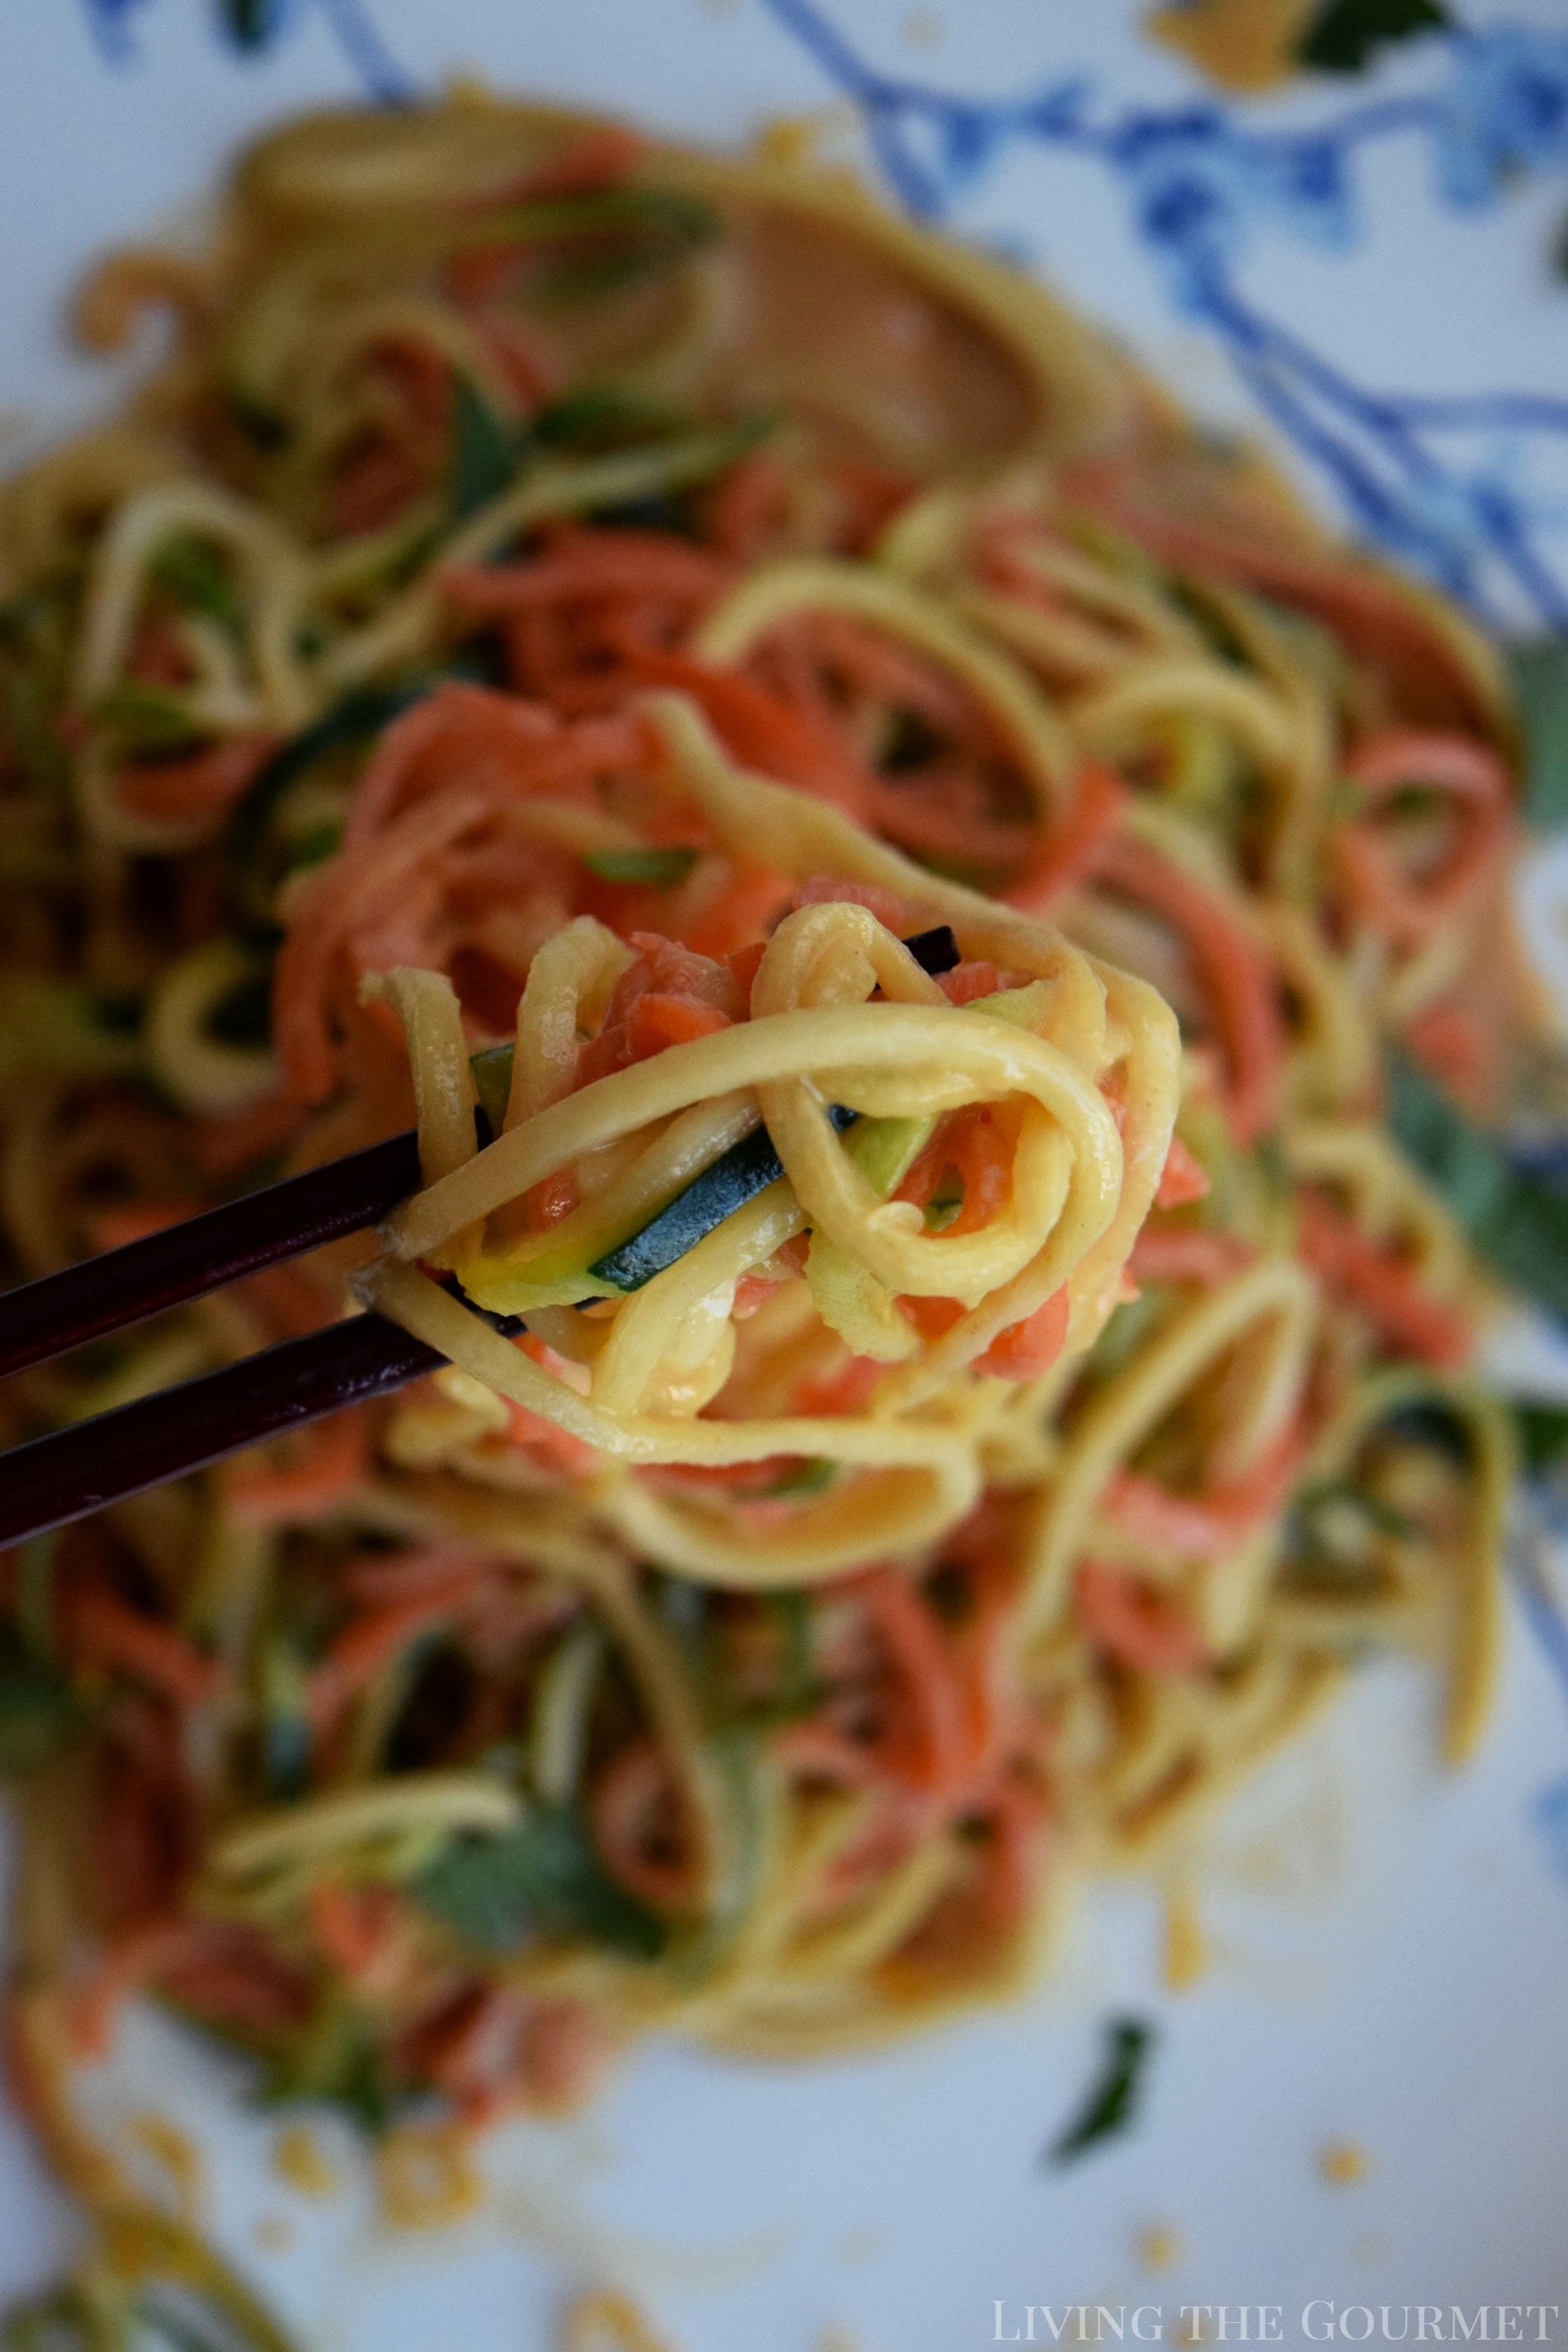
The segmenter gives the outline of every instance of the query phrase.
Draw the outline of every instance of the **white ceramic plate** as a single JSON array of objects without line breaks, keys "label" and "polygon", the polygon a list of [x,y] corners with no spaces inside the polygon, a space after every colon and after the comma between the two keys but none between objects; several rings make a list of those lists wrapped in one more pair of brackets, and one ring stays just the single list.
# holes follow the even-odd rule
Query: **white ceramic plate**
[{"label": "white ceramic plate", "polygon": [[[1096,1896],[1074,1924],[1056,1979],[1029,2004],[869,2062],[779,2074],[742,2070],[670,2048],[647,2051],[585,2123],[513,2131],[493,2153],[491,2200],[460,2231],[388,2234],[353,2144],[325,2121],[342,2193],[311,2204],[275,2172],[276,2123],[243,2112],[234,2078],[152,2016],[136,2020],[91,2095],[116,2138],[149,2110],[184,2123],[210,2151],[209,2226],[321,2352],[541,2347],[573,2282],[625,2279],[689,2352],[812,2352],[833,2324],[869,2352],[959,2352],[1000,2341],[1074,2340],[1076,2303],[1102,2340],[1221,2335],[1227,2341],[1453,2337],[1453,2305],[1486,2340],[1561,2340],[1568,2330],[1563,2101],[1568,2073],[1568,1645],[1549,1592],[1512,1607],[1503,1700],[1477,1767],[1448,1782],[1431,1765],[1432,1691],[1408,1668],[1370,1670],[1319,1734],[1277,1765],[1215,1834],[1206,1873],[1215,1969],[1184,2000],[1159,1991],[1154,1908],[1136,1891]],[[1307,83],[1261,105],[1227,109],[1175,59],[1140,38],[1128,0],[947,0],[946,9],[835,0],[280,0],[268,43],[241,55],[215,0],[12,0],[0,21],[0,460],[16,459],[112,394],[59,346],[61,294],[101,245],[179,224],[244,134],[299,105],[471,70],[719,139],[743,136],[765,115],[822,108],[830,141],[869,121],[902,196],[1036,259],[1221,421],[1264,415],[1329,508],[1519,625],[1563,622],[1568,593],[1568,289],[1549,276],[1551,239],[1568,201],[1568,43],[1560,0],[1464,8],[1464,28],[1405,46],[1367,79]],[[1093,2073],[1107,2016],[1150,2016],[1160,2033],[1140,2128],[1064,2173],[1037,2161]],[[68,2224],[18,2128],[0,2120],[0,2293],[43,2278]],[[1336,2140],[1364,2153],[1359,2186],[1330,2186],[1318,2158]],[[1556,1379],[1551,1346],[1516,1334],[1507,1363]],[[1548,878],[1533,889],[1531,920],[1550,934],[1562,898]],[[1145,2233],[1163,2227],[1175,2259],[1154,2268]]]}]

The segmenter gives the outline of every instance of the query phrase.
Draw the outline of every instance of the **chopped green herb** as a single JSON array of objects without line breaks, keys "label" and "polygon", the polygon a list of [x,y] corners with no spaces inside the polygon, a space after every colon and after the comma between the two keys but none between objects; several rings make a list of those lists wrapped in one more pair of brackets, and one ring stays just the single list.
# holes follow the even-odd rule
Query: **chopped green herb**
[{"label": "chopped green herb", "polygon": [[767,1592],[763,1599],[781,1635],[784,1657],[780,1698],[798,1698],[805,1707],[815,1704],[819,1692],[813,1666],[812,1645],[812,1602],[809,1594],[797,1589]]},{"label": "chopped green herb", "polygon": [[501,1133],[510,1096],[515,1053],[515,1045],[510,1043],[479,1050],[468,1058],[480,1108],[489,1123],[493,1137]]},{"label": "chopped green herb", "polygon": [[581,1934],[637,1958],[652,1959],[664,1948],[667,1931],[662,1919],[619,1887],[601,1865],[574,1809],[562,1805],[532,1811],[514,1828],[492,1836],[467,1837],[452,1842],[410,1885],[415,1898],[464,1942],[496,1955],[510,1952],[538,1934]]},{"label": "chopped green herb", "polygon": [[693,503],[686,491],[674,490],[666,492],[651,492],[591,509],[592,519],[605,528],[661,532],[689,539],[697,536]]},{"label": "chopped green herb", "polygon": [[69,669],[69,624],[63,598],[31,591],[0,604],[0,736],[28,782],[46,794],[62,794],[68,786],[71,765],[57,723],[67,698]]},{"label": "chopped green herb", "polygon": [[605,298],[661,272],[684,257],[687,248],[673,241],[651,238],[634,238],[607,243],[544,264],[533,276],[528,289],[528,300],[541,310],[569,310]]},{"label": "chopped green herb", "polygon": [[1528,1475],[1538,1478],[1552,1475],[1568,1463],[1568,1405],[1521,1400],[1513,1402],[1511,1410],[1521,1458]]},{"label": "chopped green herb", "polygon": [[253,2093],[257,2104],[268,2108],[301,2101],[318,2101],[336,2105],[372,2134],[383,2133],[409,2098],[408,2092],[392,2084],[387,2074],[384,2040],[374,2026],[342,1995],[333,1990],[323,1998],[313,2019],[290,2048],[269,2060]]},{"label": "chopped green herb", "polygon": [[615,883],[672,887],[687,878],[698,858],[697,849],[672,846],[604,850],[584,853],[582,863],[601,879]]},{"label": "chopped green herb", "polygon": [[510,487],[520,469],[521,455],[518,438],[467,377],[459,375],[455,379],[453,401],[453,447],[449,504],[453,519],[461,521],[498,498]]},{"label": "chopped green herb", "polygon": [[209,542],[191,535],[181,535],[165,541],[150,567],[152,578],[179,604],[227,624],[234,621],[243,608],[229,568]]},{"label": "chopped green herb", "polygon": [[768,1498],[821,1493],[832,1486],[839,1466],[832,1460],[803,1458],[784,1470],[769,1484],[758,1490],[760,1496]]},{"label": "chopped green herb", "polygon": [[1381,803],[1379,814],[1399,821],[1426,818],[1447,806],[1447,796],[1432,786],[1413,782],[1402,786]]},{"label": "chopped green herb", "polygon": [[79,1715],[68,1679],[54,1664],[26,1646],[15,1630],[0,1627],[0,1776],[10,1778],[24,1775],[39,1766],[75,1727]]},{"label": "chopped green herb", "polygon": [[152,757],[173,755],[190,750],[204,740],[203,732],[179,695],[129,680],[110,691],[94,706],[93,716],[102,725],[112,730],[124,752]]},{"label": "chopped green herb", "polygon": [[289,872],[298,871],[323,862],[335,854],[342,842],[342,829],[341,823],[323,819],[305,829],[290,842]]},{"label": "chopped green herb", "polygon": [[1142,2097],[1145,2073],[1155,2041],[1155,2029],[1147,2021],[1133,2018],[1119,2018],[1107,2022],[1101,2071],[1074,2118],[1045,2151],[1042,2161],[1053,2167],[1069,2164],[1092,2147],[1128,2129],[1134,2121]]},{"label": "chopped green herb", "polygon": [[16,1549],[12,1613],[24,1646],[36,1657],[53,1664],[58,1657],[54,1625],[54,1580],[61,1531],[55,1530],[23,1543]]},{"label": "chopped green herb", "polygon": [[595,300],[674,268],[717,236],[722,224],[711,206],[681,192],[622,186],[517,207],[501,224],[502,233],[535,239],[568,241],[573,248],[542,263],[529,280],[524,298],[538,307],[563,309]]},{"label": "chopped green herb", "polygon": [[679,411],[638,394],[612,386],[586,386],[561,395],[537,411],[529,428],[535,442],[554,453],[576,456],[602,455],[682,435],[693,429],[693,420]]},{"label": "chopped green herb", "polygon": [[718,235],[722,224],[711,205],[681,191],[622,184],[555,196],[532,198],[474,218],[467,241],[489,245],[505,239],[523,243],[548,243],[580,238],[599,239],[633,231],[659,236],[691,249]]},{"label": "chopped green herb", "polygon": [[1568,1320],[1568,1196],[1512,1165],[1499,1146],[1468,1121],[1429,1078],[1401,1056],[1393,1056],[1389,1073],[1389,1116],[1395,1139],[1444,1198],[1479,1252],[1511,1286],[1560,1318]]},{"label": "chopped green herb", "polygon": [[0,1076],[46,1068],[58,1076],[91,1077],[127,1073],[136,1068],[142,1056],[138,1035],[142,1010],[136,1000],[101,996],[79,982],[37,974],[17,972],[0,977]]},{"label": "chopped green herb", "polygon": [[1319,10],[1298,42],[1296,53],[1300,63],[1322,71],[1352,73],[1366,69],[1379,48],[1446,26],[1451,21],[1447,10],[1436,0],[1331,0]]},{"label": "chopped green herb", "polygon": [[1568,823],[1568,639],[1553,636],[1514,646],[1508,656],[1525,741],[1524,805],[1530,824],[1545,832]]}]

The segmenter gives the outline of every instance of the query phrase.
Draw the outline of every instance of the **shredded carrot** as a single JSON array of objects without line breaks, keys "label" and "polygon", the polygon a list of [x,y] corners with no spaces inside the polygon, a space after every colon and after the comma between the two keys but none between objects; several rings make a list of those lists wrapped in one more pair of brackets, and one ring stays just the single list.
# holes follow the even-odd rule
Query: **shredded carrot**
[{"label": "shredded carrot", "polygon": [[306,1909],[311,1933],[326,1958],[350,1979],[363,1977],[381,1955],[402,1914],[401,1900],[395,1889],[383,1882],[351,1884],[328,1876],[313,1882],[307,1897]]},{"label": "shredded carrot", "polygon": [[1264,1450],[1252,1468],[1233,1481],[1192,1495],[1177,1493],[1160,1481],[1133,1470],[1117,1470],[1106,1488],[1104,1506],[1108,1517],[1135,1541],[1189,1559],[1213,1559],[1233,1548],[1264,1518],[1279,1510],[1300,1463],[1304,1443],[1300,1424],[1292,1420]]},{"label": "shredded carrot", "polygon": [[148,1237],[197,1213],[201,1203],[188,1200],[117,1203],[92,1211],[88,1225],[97,1250],[111,1251]]},{"label": "shredded carrot", "polygon": [[1135,1283],[1194,1283],[1205,1287],[1215,1287],[1251,1263],[1257,1253],[1237,1234],[1201,1229],[1146,1223],[1135,1241],[1127,1265]]},{"label": "shredded carrot", "polygon": [[669,919],[669,928],[681,943],[708,958],[724,961],[734,973],[745,1004],[749,1004],[751,983],[773,928],[790,902],[792,884],[769,867],[737,860],[730,866],[721,888],[702,896],[690,914]]},{"label": "shredded carrot", "polygon": [[637,959],[617,980],[598,1035],[579,1050],[576,1078],[579,1087],[665,1049],[731,1024],[743,1010],[734,976],[726,964],[657,934],[635,931],[629,937]]},{"label": "shredded carrot", "polygon": [[455,682],[443,685],[395,718],[383,732],[353,791],[344,822],[342,847],[349,854],[365,845],[405,802],[442,789],[459,772],[468,782],[476,761],[521,788],[533,772],[541,747],[559,740],[557,727],[543,710],[489,688]]},{"label": "shredded carrot", "polygon": [[199,751],[174,759],[129,764],[119,772],[116,794],[129,813],[147,819],[174,823],[209,820],[216,825],[223,821],[253,782],[276,746],[276,736],[253,732],[227,738]]},{"label": "shredded carrot", "polygon": [[863,906],[886,928],[901,934],[908,927],[910,919],[904,903],[891,893],[875,885],[841,881],[830,877],[816,877],[796,887],[792,903],[796,908],[821,903],[844,903]]},{"label": "shredded carrot", "polygon": [[1073,1583],[1077,1612],[1092,1641],[1116,1663],[1134,1672],[1155,1675],[1192,1674],[1204,1664],[1206,1652],[1199,1634],[1174,1601],[1147,1584],[1104,1562],[1087,1560],[1079,1565]]},{"label": "shredded carrot", "polygon": [[708,499],[706,516],[709,536],[726,554],[742,562],[753,562],[767,548],[785,519],[788,499],[787,478],[772,451],[753,450],[727,469]]},{"label": "shredded carrot", "polygon": [[549,1419],[515,1402],[507,1399],[508,1433],[510,1443],[538,1455],[541,1460],[572,1478],[580,1479],[591,1474],[598,1461],[593,1448]]},{"label": "shredded carrot", "polygon": [[1497,1074],[1495,1059],[1499,1046],[1494,1024],[1474,1003],[1445,998],[1426,1007],[1405,1024],[1404,1041],[1416,1059],[1450,1091],[1468,1102],[1485,1097]]},{"label": "shredded carrot", "polygon": [[[397,720],[367,769],[348,811],[342,847],[306,886],[293,908],[274,977],[274,1036],[286,1087],[300,1104],[323,1101],[338,1080],[345,1048],[365,1048],[383,1018],[396,1022],[385,1005],[358,1002],[363,974],[401,964],[440,968],[484,985],[486,920],[489,911],[532,916],[545,934],[568,918],[585,891],[578,860],[507,822],[520,795],[537,790],[569,798],[592,796],[597,782],[642,755],[642,724],[628,717],[587,719],[567,726],[511,697],[472,687],[447,686]],[[515,1002],[515,972],[490,1009],[508,1023]]]},{"label": "shredded carrot", "polygon": [[1066,1341],[1070,1303],[1066,1285],[1052,1294],[1032,1315],[1005,1328],[974,1362],[974,1370],[1016,1381],[1039,1378],[1055,1364]]},{"label": "shredded carrot", "polygon": [[630,673],[644,683],[676,688],[697,702],[728,750],[740,761],[778,780],[813,792],[862,820],[872,793],[872,779],[837,730],[809,708],[800,708],[746,676],[714,668],[676,654],[633,647],[626,656]]},{"label": "shredded carrot", "polygon": [[828,1417],[860,1412],[887,1370],[886,1365],[869,1357],[852,1356],[834,1373],[805,1378],[795,1384],[794,1408],[798,1413]]},{"label": "shredded carrot", "polygon": [[1045,1808],[1039,1794],[1014,1780],[1001,1779],[973,1816],[987,1829],[977,1900],[987,1929],[993,1935],[1003,1933],[1022,1918],[1032,1898],[1044,1856]]},{"label": "shredded carrot", "polygon": [[500,617],[529,608],[583,599],[609,600],[640,604],[661,598],[699,609],[721,592],[731,579],[730,566],[709,551],[665,533],[627,529],[582,528],[559,534],[547,551],[513,563],[448,568],[439,576],[443,591],[464,610],[480,617]]},{"label": "shredded carrot", "polygon": [[328,515],[334,536],[367,533],[394,519],[417,494],[423,484],[424,470],[411,450],[396,442],[375,436],[349,454],[334,477],[328,494]]},{"label": "shredded carrot", "polygon": [[758,940],[748,946],[730,952],[723,959],[735,982],[745,1006],[749,1009],[755,977],[769,943],[764,940]]},{"label": "shredded carrot", "polygon": [[959,1208],[943,1230],[957,1236],[982,1229],[1005,1198],[1010,1188],[1016,1119],[1006,1108],[980,1103],[945,1118],[907,1172],[894,1197],[923,1209],[931,1202],[946,1174],[956,1174],[963,1190]]},{"label": "shredded carrot", "polygon": [[638,997],[629,1018],[628,1039],[633,1059],[643,1059],[673,1045],[686,1043],[731,1025],[731,1015],[714,1006],[688,996],[651,992]]},{"label": "shredded carrot", "polygon": [[1005,895],[1011,903],[1029,912],[1041,913],[1061,896],[1088,878],[1117,826],[1130,798],[1129,790],[1112,770],[1098,761],[1088,761],[1079,770],[1073,803],[1067,814],[1032,855],[1024,874]]},{"label": "shredded carrot", "polygon": [[1173,1135],[1155,1197],[1155,1208],[1168,1210],[1190,1204],[1206,1197],[1211,1188],[1209,1176],[1178,1135]]},{"label": "shredded carrot", "polygon": [[963,1784],[970,1757],[963,1696],[956,1674],[953,1655],[939,1621],[908,1575],[887,1568],[856,1579],[851,1589],[899,1678],[901,1703],[895,1711],[884,1738],[889,1767],[912,1788],[940,1802]]},{"label": "shredded carrot", "polygon": [[161,686],[177,687],[190,683],[193,676],[193,662],[169,614],[152,612],[143,614],[137,625],[127,664],[129,674],[139,682]]},{"label": "shredded carrot", "polygon": [[370,1427],[362,1408],[338,1412],[286,1440],[288,1458],[280,1461],[242,1457],[226,1480],[227,1507],[237,1520],[255,1528],[296,1523],[317,1517],[342,1500],[359,1486],[364,1475],[370,1454]]},{"label": "shredded carrot", "polygon": [[1177,569],[1240,583],[1324,623],[1352,656],[1381,674],[1401,714],[1418,723],[1466,728],[1488,734],[1495,722],[1488,695],[1459,652],[1412,592],[1396,578],[1342,553],[1289,545],[1262,526],[1256,509],[1236,511],[1222,520],[1198,520],[1203,508],[1213,517],[1216,503],[1214,468],[1205,465],[1195,482],[1182,479],[1183,462],[1151,467],[1115,458],[1088,461],[1063,475],[1062,488],[1067,498],[1094,509],[1161,560]]},{"label": "shredded carrot", "polygon": [[576,1181],[570,1169],[555,1171],[531,1189],[524,1197],[531,1231],[543,1232],[573,1213],[579,1204],[580,1195]]},{"label": "shredded carrot", "polygon": [[950,971],[938,976],[938,984],[952,1003],[962,1007],[994,994],[1012,984],[994,963],[987,961],[962,961]]},{"label": "shredded carrot", "polygon": [[657,1909],[679,1909],[690,1901],[695,1886],[696,1859],[684,1819],[684,1798],[664,1755],[654,1741],[641,1738],[626,1745],[598,1775],[591,1793],[590,1809],[595,1842],[606,1866],[623,1886]]},{"label": "shredded carrot", "polygon": [[1227,1064],[1224,1106],[1237,1142],[1254,1143],[1275,1120],[1285,1058],[1286,1038],[1275,968],[1266,949],[1203,883],[1141,842],[1122,835],[1103,845],[1096,863],[1097,877],[1147,906],[1173,925],[1187,944]]},{"label": "shredded carrot", "polygon": [[258,1932],[215,1922],[198,1926],[183,1949],[164,1955],[148,1979],[169,1998],[213,2024],[223,2024],[240,2033],[270,2036],[300,2030],[310,2010],[313,1990],[303,1972],[290,1966]]},{"label": "shredded carrot", "polygon": [[1389,1348],[1443,1370],[1456,1370],[1469,1360],[1475,1333],[1467,1316],[1457,1307],[1435,1297],[1422,1286],[1417,1274],[1391,1250],[1366,1236],[1319,1191],[1305,1189],[1299,1201],[1299,1246],[1303,1258],[1330,1291],[1358,1310]]},{"label": "shredded carrot", "polygon": [[946,1336],[963,1318],[966,1310],[959,1301],[946,1297],[903,1295],[897,1301],[900,1311],[923,1339],[933,1341]]},{"label": "shredded carrot", "polygon": [[[1415,947],[1465,911],[1490,879],[1509,835],[1510,779],[1498,753],[1463,736],[1397,729],[1370,739],[1349,762],[1348,772],[1371,804],[1367,814],[1342,827],[1334,845],[1340,874],[1355,911],[1397,946]],[[1378,816],[1402,792],[1413,787],[1441,793],[1451,803],[1455,838],[1436,866],[1415,876],[1401,869],[1393,842]]]},{"label": "shredded carrot", "polygon": [[900,472],[864,457],[844,453],[829,460],[827,468],[837,503],[837,541],[843,552],[853,554],[868,551],[918,487]]},{"label": "shredded carrot", "polygon": [[170,1700],[176,1707],[188,1708],[209,1703],[225,1685],[225,1672],[219,1662],[205,1654],[178,1630],[145,1615],[101,1584],[73,1581],[60,1610],[62,1644],[74,1663],[105,1671],[123,1673]]},{"label": "shredded carrot", "polygon": [[68,2023],[71,2042],[78,2057],[89,2063],[107,2054],[112,2046],[118,2014],[122,2003],[142,1985],[157,1978],[163,1966],[187,1951],[197,1930],[194,1924],[160,1919],[113,1937],[97,1957],[86,1982],[76,1992],[70,2003]]},{"label": "shredded carrot", "polygon": [[314,1729],[321,1737],[331,1731],[366,1686],[420,1639],[450,1621],[455,1597],[450,1589],[417,1594],[356,1614],[336,1637],[320,1664],[311,1672],[307,1685],[306,1709]]},{"label": "shredded carrot", "polygon": [[777,1281],[764,1273],[748,1272],[742,1276],[736,1287],[731,1313],[735,1320],[744,1320],[756,1312],[777,1286]]}]

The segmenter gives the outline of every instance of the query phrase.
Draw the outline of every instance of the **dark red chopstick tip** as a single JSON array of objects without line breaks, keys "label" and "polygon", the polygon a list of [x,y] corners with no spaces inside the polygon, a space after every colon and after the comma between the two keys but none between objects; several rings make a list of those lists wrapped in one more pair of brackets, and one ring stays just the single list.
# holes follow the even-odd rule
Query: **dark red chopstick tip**
[{"label": "dark red chopstick tip", "polygon": [[420,1184],[417,1139],[410,1130],[197,1215],[0,1296],[0,1378],[13,1373],[375,1223]]},{"label": "dark red chopstick tip", "polygon": [[92,1420],[51,1433],[4,1454],[0,1487],[0,1549],[22,1542],[285,1432],[398,1389],[446,1361],[437,1351],[379,1314],[367,1312],[275,1347],[169,1391],[160,1391]]}]

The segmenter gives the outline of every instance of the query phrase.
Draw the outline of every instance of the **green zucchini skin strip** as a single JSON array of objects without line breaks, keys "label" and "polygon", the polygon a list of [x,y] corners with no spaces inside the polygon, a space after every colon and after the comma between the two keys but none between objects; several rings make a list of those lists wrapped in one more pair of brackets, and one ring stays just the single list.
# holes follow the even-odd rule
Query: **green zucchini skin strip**
[{"label": "green zucchini skin strip", "polygon": [[[587,1269],[594,1277],[622,1291],[636,1290],[669,1267],[721,1223],[782,1175],[783,1166],[764,1129],[747,1137],[702,1172],[643,1228]],[[941,926],[911,937],[905,942],[921,968],[933,974],[952,969],[962,958],[951,927]],[[835,1104],[827,1115],[840,1132],[853,1124],[856,1115]]]},{"label": "green zucchini skin strip", "polygon": [[[784,1174],[783,1165],[765,1129],[757,1129],[705,1170],[644,1227],[587,1270],[595,1278],[625,1292],[636,1290],[677,1262],[720,1224]],[[841,1132],[857,1116],[841,1106],[829,1106],[828,1118]]]},{"label": "green zucchini skin strip", "polygon": [[[663,1272],[784,1172],[766,1129],[759,1128],[709,1166],[642,1227],[584,1270],[594,1279],[624,1295],[635,1291]],[[510,1081],[513,1049],[510,1045],[484,1049],[469,1058],[480,1098],[479,1111],[491,1133],[499,1133]],[[941,926],[910,937],[905,943],[923,969],[933,975],[952,969],[962,959],[952,928]],[[855,1125],[858,1114],[835,1104],[828,1108],[828,1118],[840,1133]],[[521,1329],[526,1318],[486,1316],[499,1328]],[[490,1138],[480,1128],[480,1146]]]}]

